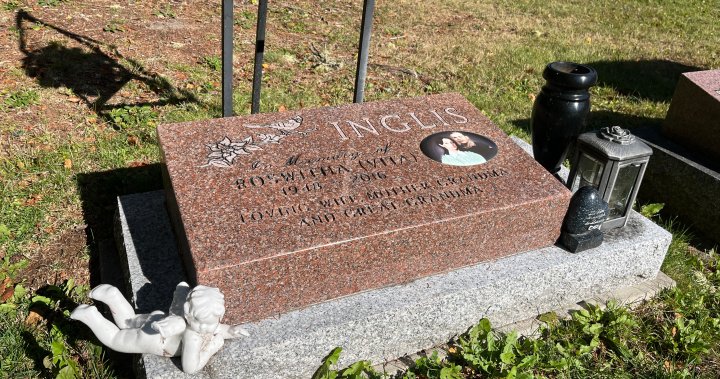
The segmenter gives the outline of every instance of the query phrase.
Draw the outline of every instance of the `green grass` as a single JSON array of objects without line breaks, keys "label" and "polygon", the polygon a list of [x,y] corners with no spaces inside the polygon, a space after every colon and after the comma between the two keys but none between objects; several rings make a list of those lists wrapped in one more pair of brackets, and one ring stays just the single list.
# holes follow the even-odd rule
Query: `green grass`
[{"label": "green grass", "polygon": [[168,5],[164,5],[154,12],[153,13],[156,17],[163,18],[168,18],[173,19],[177,17],[176,11],[174,10],[172,6]]},{"label": "green grass", "polygon": [[252,29],[256,27],[256,12],[248,10],[245,10],[236,15],[235,16],[234,24],[240,27],[241,29],[248,30]]},{"label": "green grass", "polygon": [[40,98],[39,94],[36,90],[30,89],[22,89],[20,90],[12,91],[5,95],[3,100],[3,104],[5,107],[17,109],[23,109],[29,107],[29,106],[38,104]]},{"label": "green grass", "polygon": [[55,7],[61,4],[62,3],[69,1],[70,0],[37,0],[38,5],[45,7]]},{"label": "green grass", "polygon": [[[589,64],[599,71],[599,83],[591,89],[593,110],[589,120],[589,129],[619,124],[630,128],[660,124],[665,117],[678,76],[685,71],[720,68],[718,49],[720,9],[715,1],[566,1],[504,0],[492,2],[453,0],[438,2],[400,0],[376,3],[365,101],[410,97],[450,91],[461,93],[504,131],[527,139],[533,99],[543,85],[542,70],[549,61],[566,60]],[[96,67],[117,69],[39,23],[32,23],[24,33],[48,36],[45,51],[52,54],[46,76],[30,76],[22,67],[10,67],[1,78],[15,81],[0,94],[0,283],[7,278],[13,289],[29,284],[23,270],[72,228],[87,224],[89,246],[62,254],[84,260],[97,253],[96,241],[112,237],[113,196],[160,188],[159,151],[153,128],[158,124],[220,117],[220,60],[216,49],[203,50],[194,57],[133,57],[132,49],[120,48],[127,56],[119,55],[114,47],[102,45],[102,50],[135,77],[121,88],[130,98],[117,99],[113,106],[63,108],[64,115],[47,111],[84,93],[81,85],[60,86],[56,77],[71,76],[84,62]],[[533,342],[489,331],[484,321],[455,345],[448,359],[429,356],[419,360],[415,368],[403,374],[407,378],[444,378],[498,376],[529,374],[556,377],[716,377],[718,359],[718,269],[714,252],[698,251],[690,230],[665,215],[653,219],[675,235],[662,269],[678,282],[679,286],[634,311],[611,306],[607,311],[592,309],[572,319],[552,323]],[[327,3],[303,1],[270,9],[268,20],[261,112],[349,104],[352,96],[361,2],[345,1]],[[65,367],[77,367],[85,377],[113,377],[95,340],[82,329],[67,329],[68,302],[57,297],[45,305],[54,321],[29,328],[24,322],[43,289],[30,287],[26,293],[0,303],[0,324],[1,377],[54,377]],[[256,3],[243,1],[236,9],[234,108],[237,114],[249,114]],[[96,24],[105,31],[100,38],[120,41],[139,27],[133,18],[120,19],[117,10]],[[138,5],[156,17],[183,19],[189,6]],[[32,2],[54,12],[62,4],[67,18],[82,9],[83,1],[41,0]],[[339,371],[330,359],[323,375],[350,378],[370,369],[364,362]],[[75,302],[88,302],[83,290],[64,291],[61,279],[53,284]],[[6,0],[0,11],[9,21],[23,2]],[[63,271],[63,261],[48,262],[47,279]],[[201,30],[192,40],[220,39],[216,32]],[[13,25],[8,28],[10,38],[18,38],[22,32]],[[84,33],[73,28],[71,16],[66,26],[71,32]],[[146,94],[161,101],[137,99]]]},{"label": "green grass", "polygon": [[202,61],[206,66],[214,71],[218,72],[221,70],[222,66],[222,61],[220,57],[216,56],[206,56],[204,57],[203,57]]},{"label": "green grass", "polygon": [[57,286],[49,285],[30,295],[21,285],[14,286],[14,295],[0,305],[0,322],[6,332],[0,335],[0,349],[3,353],[0,359],[0,377],[15,378],[37,377],[42,371],[46,377],[67,378],[85,377],[100,378],[111,378],[115,376],[106,361],[102,348],[90,340],[88,330],[68,320],[69,313],[77,305],[77,301],[86,298],[87,287],[76,287],[72,281],[67,281]]}]

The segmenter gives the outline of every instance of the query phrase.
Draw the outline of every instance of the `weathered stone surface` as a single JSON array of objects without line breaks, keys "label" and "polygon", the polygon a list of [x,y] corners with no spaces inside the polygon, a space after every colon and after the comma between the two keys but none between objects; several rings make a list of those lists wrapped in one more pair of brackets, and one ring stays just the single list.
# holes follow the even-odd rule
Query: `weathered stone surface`
[{"label": "weathered stone surface", "polygon": [[595,229],[600,229],[600,227],[607,217],[608,211],[608,205],[602,198],[599,193],[594,187],[587,186],[578,189],[571,199],[567,214],[564,220],[563,226],[563,230],[573,234],[583,233]]},{"label": "weathered stone surface", "polygon": [[602,223],[606,220],[608,213],[608,204],[603,201],[598,191],[593,186],[586,186],[577,190],[572,197],[563,224],[560,240],[561,244],[571,252],[579,252],[600,246],[603,240],[603,233],[601,230]]},{"label": "weathered stone surface", "polygon": [[[627,227],[610,231],[605,237],[605,243],[598,248],[575,254],[554,246],[531,251],[420,279],[404,284],[359,293],[244,325],[252,336],[229,342],[195,378],[271,379],[282,378],[309,378],[332,347],[343,346],[340,366],[367,358],[377,363],[447,342],[449,338],[464,331],[483,317],[489,317],[495,327],[508,324],[622,287],[641,284],[657,276],[672,236],[650,221],[632,211]],[[135,293],[135,299],[152,298],[159,302],[152,309],[163,309],[170,301],[170,295],[151,291],[174,286],[176,278],[163,283],[167,264],[144,264],[139,262],[167,262],[177,258],[177,253],[168,249],[155,249],[158,244],[173,245],[168,221],[134,225],[135,214],[153,213],[161,220],[166,213],[162,206],[163,192],[141,194],[132,202],[120,200],[122,209],[120,222],[128,264],[139,269],[129,271],[136,288],[147,288],[143,294]],[[141,374],[149,378],[185,378],[176,360],[144,354],[140,359]],[[127,235],[131,230],[143,230],[142,234]]]},{"label": "weathered stone surface", "polygon": [[633,129],[633,133],[642,138],[653,150],[653,154],[648,164],[638,195],[639,201],[643,203],[661,203],[665,204],[664,212],[677,216],[684,222],[691,225],[707,239],[720,243],[720,183],[720,161],[713,161],[695,151],[686,148],[662,136],[659,131],[653,128]]},{"label": "weathered stone surface", "polygon": [[670,107],[663,126],[663,134],[675,142],[705,154],[710,159],[720,162],[720,70],[710,70],[685,73],[680,76]]},{"label": "weathered stone surface", "polygon": [[[165,164],[169,207],[190,281],[218,287],[226,294],[228,322],[252,321],[362,291],[380,288],[546,246],[556,242],[571,194],[459,94],[410,99],[249,116],[160,126],[158,132]],[[445,154],[441,145],[451,145],[452,132],[460,132],[472,137],[477,146],[460,154]]]},{"label": "weathered stone surface", "polygon": [[118,197],[115,231],[115,240],[121,261],[128,262],[122,266],[128,280],[128,286],[124,289],[132,296],[130,300],[135,306],[138,313],[148,313],[158,309],[167,309],[170,305],[176,284],[185,279],[182,263],[178,258],[177,248],[165,206],[165,198],[159,195],[149,196],[145,193]]}]

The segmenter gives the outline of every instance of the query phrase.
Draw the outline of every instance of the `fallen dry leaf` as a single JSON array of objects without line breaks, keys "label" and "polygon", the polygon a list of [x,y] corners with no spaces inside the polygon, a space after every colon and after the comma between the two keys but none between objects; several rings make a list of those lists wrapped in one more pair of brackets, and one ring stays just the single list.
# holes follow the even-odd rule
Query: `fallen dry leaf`
[{"label": "fallen dry leaf", "polygon": [[136,146],[140,144],[140,141],[138,137],[136,136],[128,136],[128,138],[127,140],[130,145]]},{"label": "fallen dry leaf", "polygon": [[40,194],[34,194],[24,202],[24,205],[27,206],[31,206],[35,204],[41,200],[42,199],[42,195]]},{"label": "fallen dry leaf", "polygon": [[129,168],[130,167],[139,167],[146,166],[147,164],[146,162],[138,161],[132,161],[128,163]]},{"label": "fallen dry leaf", "polygon": [[6,278],[4,282],[3,283],[3,287],[2,294],[0,297],[0,302],[2,303],[6,302],[9,298],[13,296],[14,292],[14,288],[10,282],[9,284],[9,278]]},{"label": "fallen dry leaf", "polygon": [[287,110],[286,106],[282,105],[281,104],[278,108],[278,112],[286,112]]},{"label": "fallen dry leaf", "polygon": [[25,324],[31,327],[34,327],[38,325],[44,318],[38,313],[33,310],[30,310],[25,320]]},{"label": "fallen dry leaf", "polygon": [[7,301],[14,293],[14,288],[11,287],[4,290],[2,296],[0,296],[0,303],[3,303]]},{"label": "fallen dry leaf", "polygon": [[65,169],[71,169],[73,166],[72,160],[70,159],[65,159],[63,165]]}]

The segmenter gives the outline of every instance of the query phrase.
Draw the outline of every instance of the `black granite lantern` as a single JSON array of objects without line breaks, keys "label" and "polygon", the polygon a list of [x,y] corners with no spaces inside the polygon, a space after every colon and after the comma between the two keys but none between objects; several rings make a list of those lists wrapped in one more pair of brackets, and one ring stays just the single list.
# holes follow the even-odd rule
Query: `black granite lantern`
[{"label": "black granite lantern", "polygon": [[629,212],[635,199],[652,151],[650,147],[635,138],[629,131],[618,126],[604,128],[599,131],[581,134],[577,139],[576,150],[567,184],[572,193],[585,186],[593,186],[598,190],[603,200],[607,202],[609,206],[608,216],[600,229],[606,230],[625,226]]}]

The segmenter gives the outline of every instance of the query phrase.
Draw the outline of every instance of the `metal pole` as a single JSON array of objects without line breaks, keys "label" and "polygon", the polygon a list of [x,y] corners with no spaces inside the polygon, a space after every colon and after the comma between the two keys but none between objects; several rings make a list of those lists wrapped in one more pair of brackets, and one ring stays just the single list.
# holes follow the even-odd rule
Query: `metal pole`
[{"label": "metal pole", "polygon": [[222,113],[223,117],[231,117],[233,113],[232,82],[233,76],[233,13],[233,0],[222,0],[222,75]]},{"label": "metal pole", "polygon": [[367,65],[369,46],[370,41],[374,8],[375,0],[364,0],[363,13],[361,24],[362,31],[361,32],[355,84],[354,97],[353,103],[362,103],[364,94],[365,80],[367,72]]},{"label": "metal pole", "polygon": [[260,0],[258,7],[258,17],[256,35],[254,67],[251,114],[259,113],[260,105],[260,98],[262,75],[262,69],[264,50],[267,9],[268,1],[266,0]]}]

